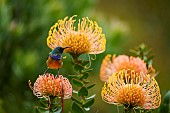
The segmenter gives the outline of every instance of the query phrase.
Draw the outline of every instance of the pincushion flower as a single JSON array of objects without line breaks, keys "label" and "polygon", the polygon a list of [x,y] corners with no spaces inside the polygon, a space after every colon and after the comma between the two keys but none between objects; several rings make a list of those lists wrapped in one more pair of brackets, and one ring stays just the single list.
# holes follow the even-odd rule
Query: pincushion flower
[{"label": "pincushion flower", "polygon": [[154,76],[155,72],[153,68],[150,65],[148,69],[147,68],[146,63],[144,61],[137,57],[129,56],[131,57],[124,55],[120,55],[116,57],[115,55],[111,56],[109,53],[104,59],[101,65],[100,72],[100,79],[105,82],[107,81],[110,76],[117,71],[124,69],[128,69],[136,71],[134,72],[139,74],[141,73],[145,74],[149,74],[151,77]]},{"label": "pincushion flower", "polygon": [[33,94],[39,98],[49,97],[50,96],[57,97],[61,98],[61,95],[64,95],[63,99],[67,99],[71,98],[72,94],[72,86],[67,78],[66,78],[61,75],[54,77],[54,75],[52,74],[47,73],[44,75],[39,75],[39,76],[34,84],[33,88],[31,85],[31,83],[29,80],[29,85],[32,90],[33,90]]},{"label": "pincushion flower", "polygon": [[151,79],[149,75],[145,75],[145,77],[148,77],[148,81],[145,81],[142,74],[138,75],[139,76],[134,77],[135,72],[130,70],[127,70],[131,72],[130,73],[125,70],[121,70],[111,75],[113,76],[110,76],[107,82],[105,82],[104,86],[102,89],[101,96],[102,94],[102,99],[106,102],[110,104],[119,105],[123,105],[127,108],[132,108],[151,109],[159,108],[161,100],[160,90],[157,82],[153,76]]},{"label": "pincushion flower", "polygon": [[94,22],[88,19],[88,17],[82,18],[82,20],[79,19],[78,23],[78,27],[73,24],[77,21],[73,18],[77,16],[76,15],[69,18],[67,17],[64,18],[64,20],[58,20],[58,22],[53,25],[50,30],[47,39],[47,44],[49,48],[53,49],[58,46],[65,47],[71,47],[69,48],[68,48],[64,51],[70,54],[74,57],[77,57],[84,53],[91,54],[98,54],[104,52],[105,50],[106,39],[104,34],[102,34],[102,28],[98,26],[98,25],[94,20]]}]

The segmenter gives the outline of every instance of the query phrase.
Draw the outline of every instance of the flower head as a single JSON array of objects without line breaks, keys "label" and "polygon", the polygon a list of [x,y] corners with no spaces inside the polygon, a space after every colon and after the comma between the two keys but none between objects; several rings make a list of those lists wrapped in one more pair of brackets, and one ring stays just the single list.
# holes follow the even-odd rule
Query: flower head
[{"label": "flower head", "polygon": [[106,102],[110,104],[120,105],[124,105],[125,107],[129,107],[147,109],[154,109],[159,107],[160,106],[161,98],[159,86],[154,77],[150,78],[150,76],[149,75],[145,75],[149,79],[146,81],[143,79],[144,75],[142,74],[139,75],[135,77],[134,72],[135,71],[131,71],[130,73],[125,70],[121,70],[111,75],[113,76],[110,76],[107,82],[105,82],[104,86],[102,89],[101,96],[102,94],[102,99]]},{"label": "flower head", "polygon": [[77,28],[76,27],[74,24],[76,21],[76,20],[72,19],[77,16],[72,16],[71,18],[65,17],[64,20],[60,20],[52,26],[49,32],[49,35],[47,39],[47,44],[49,48],[53,49],[58,46],[64,47],[68,46],[71,48],[68,48],[64,51],[75,57],[76,56],[78,56],[84,53],[91,54],[97,54],[101,53],[105,51],[105,47],[106,41],[105,36],[106,35],[102,34],[102,28],[98,26],[98,24],[97,23],[90,20],[86,17],[81,20],[79,20]]},{"label": "flower head", "polygon": [[46,73],[45,75],[39,75],[39,76],[34,84],[33,88],[31,85],[31,83],[29,80],[29,85],[32,90],[33,90],[33,94],[39,98],[41,98],[51,96],[58,97],[60,98],[63,93],[64,95],[64,97],[62,98],[66,99],[70,98],[72,95],[72,86],[67,78],[66,78],[61,75],[55,77],[53,76],[55,75],[51,74]]},{"label": "flower head", "polygon": [[[139,74],[141,73],[146,74],[150,74],[150,76],[153,76],[154,74],[154,70],[150,65],[150,67],[148,70],[146,64],[144,61],[137,57],[132,57],[131,55],[131,57],[124,55],[119,55],[117,58],[114,54],[113,58],[110,54],[108,54],[104,59],[101,65],[100,74],[100,79],[105,82],[106,82],[111,75],[117,71],[124,69],[128,70],[126,69],[128,69],[136,71],[134,72]],[[112,58],[111,60],[111,56]]]}]

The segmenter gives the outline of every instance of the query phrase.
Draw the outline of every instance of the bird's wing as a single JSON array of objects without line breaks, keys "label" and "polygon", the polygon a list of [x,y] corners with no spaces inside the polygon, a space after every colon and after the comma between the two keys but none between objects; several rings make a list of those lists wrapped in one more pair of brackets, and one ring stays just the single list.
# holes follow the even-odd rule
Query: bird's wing
[{"label": "bird's wing", "polygon": [[47,61],[51,56],[52,58],[52,53],[50,52],[47,57]]}]

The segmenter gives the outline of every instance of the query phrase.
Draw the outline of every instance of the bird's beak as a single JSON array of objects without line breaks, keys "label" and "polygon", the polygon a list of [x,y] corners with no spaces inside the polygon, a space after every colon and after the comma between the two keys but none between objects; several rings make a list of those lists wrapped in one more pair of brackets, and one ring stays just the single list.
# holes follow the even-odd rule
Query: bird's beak
[{"label": "bird's beak", "polygon": [[71,46],[68,46],[63,49],[71,48]]},{"label": "bird's beak", "polygon": [[71,46],[66,46],[68,47],[64,47],[63,50],[63,51],[68,48],[71,48]]}]

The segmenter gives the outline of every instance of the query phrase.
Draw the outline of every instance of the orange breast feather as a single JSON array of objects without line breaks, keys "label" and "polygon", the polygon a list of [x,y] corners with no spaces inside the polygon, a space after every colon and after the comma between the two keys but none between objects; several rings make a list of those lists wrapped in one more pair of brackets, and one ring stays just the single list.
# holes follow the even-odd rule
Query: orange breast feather
[{"label": "orange breast feather", "polygon": [[61,68],[62,64],[62,60],[54,60],[51,58],[49,58],[46,63],[47,63],[47,66],[51,69],[57,69]]}]

